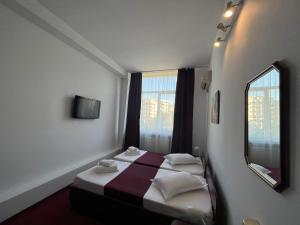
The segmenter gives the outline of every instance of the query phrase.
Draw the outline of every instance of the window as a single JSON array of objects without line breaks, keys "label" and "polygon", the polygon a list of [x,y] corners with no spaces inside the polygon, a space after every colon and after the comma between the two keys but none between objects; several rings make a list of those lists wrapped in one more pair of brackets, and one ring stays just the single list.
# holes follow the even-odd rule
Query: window
[{"label": "window", "polygon": [[151,151],[157,151],[166,153],[170,151],[173,128],[175,98],[177,75],[177,70],[172,70],[168,71],[164,71],[150,72],[143,73],[142,89],[141,115],[140,120],[141,148]]}]

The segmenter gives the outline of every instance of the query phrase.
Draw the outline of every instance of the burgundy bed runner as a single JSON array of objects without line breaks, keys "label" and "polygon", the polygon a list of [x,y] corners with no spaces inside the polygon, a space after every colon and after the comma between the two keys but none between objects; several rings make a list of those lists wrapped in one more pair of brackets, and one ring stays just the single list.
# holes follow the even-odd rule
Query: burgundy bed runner
[{"label": "burgundy bed runner", "polygon": [[163,162],[164,160],[164,154],[153,152],[147,152],[144,154],[136,160],[133,162],[135,163],[143,165],[155,167],[159,168]]},{"label": "burgundy bed runner", "polygon": [[137,164],[132,164],[120,174],[115,178],[107,184],[105,185],[104,190],[104,195],[112,197],[133,204],[140,206],[143,206],[143,198],[146,193],[150,187],[151,183],[150,179],[153,179],[156,175],[158,168],[150,167]]}]

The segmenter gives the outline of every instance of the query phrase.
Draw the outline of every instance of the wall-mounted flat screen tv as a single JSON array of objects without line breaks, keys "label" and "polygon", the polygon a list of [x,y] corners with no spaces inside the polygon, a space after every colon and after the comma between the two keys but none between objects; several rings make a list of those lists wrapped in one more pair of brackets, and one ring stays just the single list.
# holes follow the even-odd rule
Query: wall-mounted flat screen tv
[{"label": "wall-mounted flat screen tv", "polygon": [[100,112],[101,101],[94,99],[87,98],[80,96],[76,95],[74,100],[73,117],[73,118],[88,119],[95,119],[99,118]]}]

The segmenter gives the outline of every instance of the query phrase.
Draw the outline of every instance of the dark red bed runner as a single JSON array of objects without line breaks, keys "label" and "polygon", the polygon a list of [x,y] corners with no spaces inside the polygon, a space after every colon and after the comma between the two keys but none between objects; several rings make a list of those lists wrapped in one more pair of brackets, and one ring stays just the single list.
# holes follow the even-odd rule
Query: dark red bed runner
[{"label": "dark red bed runner", "polygon": [[104,195],[112,197],[133,204],[140,206],[143,206],[143,198],[145,194],[148,190],[151,184],[150,179],[153,179],[156,175],[158,168],[150,167],[137,164],[132,164],[125,170],[115,178],[107,184],[104,188]]},{"label": "dark red bed runner", "polygon": [[275,168],[265,167],[271,171],[271,173],[267,175],[271,177],[278,182],[282,181],[281,180],[281,172],[279,168]]},{"label": "dark red bed runner", "polygon": [[144,154],[136,160],[135,159],[134,163],[149,166],[159,168],[163,162],[164,160],[164,154],[160,153],[152,152],[147,152]]}]

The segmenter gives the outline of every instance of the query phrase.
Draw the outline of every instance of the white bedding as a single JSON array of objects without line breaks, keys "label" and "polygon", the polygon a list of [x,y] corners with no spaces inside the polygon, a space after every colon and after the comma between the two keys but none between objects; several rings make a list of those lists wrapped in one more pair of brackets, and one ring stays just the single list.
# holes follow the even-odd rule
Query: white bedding
[{"label": "white bedding", "polygon": [[89,169],[78,174],[75,178],[73,184],[74,186],[79,188],[96,194],[103,195],[104,195],[104,186],[116,177],[121,173],[128,167],[130,166],[130,163],[126,162],[118,161],[116,159],[117,168],[118,166],[118,170],[117,172],[109,173],[104,173],[100,174],[96,172],[95,171],[96,166]]},{"label": "white bedding", "polygon": [[[159,168],[164,169],[178,171],[183,171],[188,172],[195,175],[204,176],[204,170],[203,165],[201,161],[197,164],[178,165],[172,165],[167,162],[169,161],[165,159]],[[118,154],[113,158],[118,160],[132,163],[147,152],[148,151],[140,150],[140,155],[133,156],[129,156],[125,154],[125,152]]]},{"label": "white bedding", "polygon": [[131,163],[133,162],[146,153],[148,151],[140,150],[139,149],[140,154],[139,155],[129,156],[125,154],[127,153],[123,152],[115,156],[114,155],[114,159],[121,160],[119,161],[131,162]]},{"label": "white bedding", "polygon": [[[152,184],[146,193],[143,200],[144,208],[154,212],[160,213],[180,219],[194,224],[203,225],[207,225],[212,224],[213,215],[210,195],[208,191],[207,187],[203,189],[189,192],[177,195],[166,202],[163,197],[157,188]],[[163,169],[159,169],[155,177],[164,175],[162,174],[176,173],[176,171],[165,170]],[[200,178],[205,180],[203,177]]]},{"label": "white bedding", "polygon": [[[148,190],[144,196],[143,203],[144,208],[148,210],[169,216],[189,222],[195,224],[204,225],[208,225],[212,223],[212,217],[213,217],[211,201],[209,192],[206,188],[199,190],[189,192],[178,195],[167,201],[164,200],[161,194],[157,188],[152,183]],[[74,186],[87,191],[100,195],[104,195],[104,186],[116,177],[130,165],[128,162],[116,161],[119,169],[119,171],[114,173],[108,173],[98,174],[94,172],[94,167],[87,170],[77,175],[74,181]],[[176,173],[176,171],[166,170],[162,169],[158,169],[156,176],[161,176],[164,174]],[[205,179],[201,177],[200,179]]]}]

